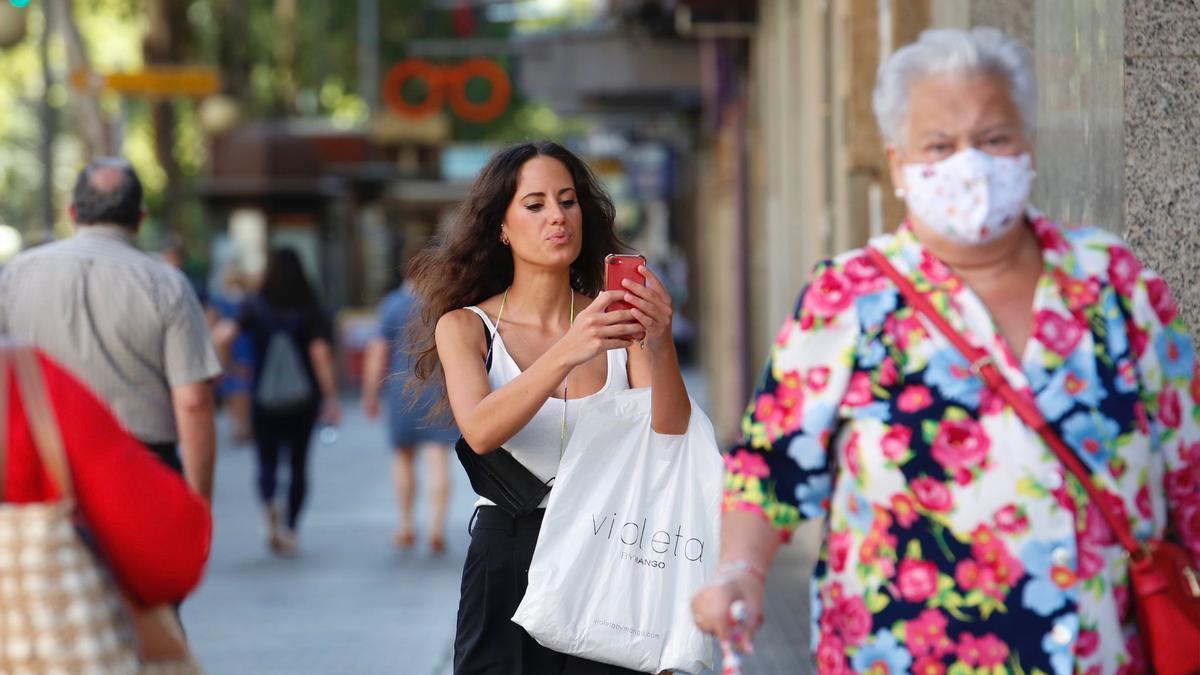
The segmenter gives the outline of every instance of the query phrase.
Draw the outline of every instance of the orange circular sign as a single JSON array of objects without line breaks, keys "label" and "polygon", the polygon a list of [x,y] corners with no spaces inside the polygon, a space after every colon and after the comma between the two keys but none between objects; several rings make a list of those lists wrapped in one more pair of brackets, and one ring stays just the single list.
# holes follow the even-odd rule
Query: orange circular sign
[{"label": "orange circular sign", "polygon": [[[481,124],[495,120],[503,114],[511,101],[512,87],[506,71],[494,61],[481,58],[473,58],[456,65],[436,65],[421,59],[410,58],[396,64],[386,76],[383,86],[383,100],[390,110],[402,117],[425,118],[442,108],[447,99],[453,112],[466,122]],[[412,79],[424,80],[427,91],[424,99],[417,103],[411,103],[403,96],[403,88]],[[467,86],[475,79],[484,79],[490,88],[487,98],[481,101],[473,101],[467,94]]]}]

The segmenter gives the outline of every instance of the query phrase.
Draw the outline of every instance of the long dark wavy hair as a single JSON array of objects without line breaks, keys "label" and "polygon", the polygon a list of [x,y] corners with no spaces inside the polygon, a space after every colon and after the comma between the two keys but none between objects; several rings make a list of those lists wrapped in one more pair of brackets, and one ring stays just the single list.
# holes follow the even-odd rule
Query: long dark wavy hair
[{"label": "long dark wavy hair", "polygon": [[319,310],[320,306],[315,293],[304,270],[300,258],[294,249],[282,247],[271,250],[259,294],[271,309],[284,311],[291,310]]},{"label": "long dark wavy hair", "polygon": [[[570,282],[573,290],[592,297],[603,290],[605,277],[604,257],[627,250],[614,231],[615,208],[600,181],[585,163],[561,145],[548,141],[535,141],[511,146],[495,154],[480,172],[445,235],[415,256],[409,265],[407,275],[422,306],[420,320],[409,327],[407,348],[412,358],[413,385],[418,388],[440,387],[444,391],[444,377],[434,341],[434,328],[439,318],[450,311],[477,304],[504,291],[512,284],[514,274],[513,253],[500,240],[501,224],[516,192],[520,169],[531,159],[543,156],[560,160],[572,177],[582,215],[582,245],[580,253],[570,267]],[[430,414],[444,418],[449,412],[444,403]]]}]

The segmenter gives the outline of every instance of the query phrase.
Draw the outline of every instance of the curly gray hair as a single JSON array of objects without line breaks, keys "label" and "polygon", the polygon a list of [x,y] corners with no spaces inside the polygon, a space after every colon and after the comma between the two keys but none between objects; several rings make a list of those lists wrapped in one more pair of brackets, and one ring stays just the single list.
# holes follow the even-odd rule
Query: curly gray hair
[{"label": "curly gray hair", "polygon": [[957,29],[938,29],[924,31],[916,41],[897,50],[880,66],[873,94],[873,109],[884,140],[890,144],[898,144],[900,131],[906,120],[910,87],[915,81],[928,76],[945,74],[990,75],[1002,77],[1008,82],[1012,98],[1019,109],[1026,134],[1032,138],[1036,125],[1036,85],[1032,55],[1025,45],[996,28],[978,27],[969,31]]}]

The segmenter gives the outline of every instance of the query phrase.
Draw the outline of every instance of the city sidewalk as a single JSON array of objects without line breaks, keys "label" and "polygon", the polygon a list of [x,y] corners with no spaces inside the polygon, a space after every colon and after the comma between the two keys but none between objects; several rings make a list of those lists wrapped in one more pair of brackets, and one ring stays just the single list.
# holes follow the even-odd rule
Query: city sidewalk
[{"label": "city sidewalk", "polygon": [[[466,529],[474,499],[465,475],[453,457],[454,493],[448,528],[449,553],[435,558],[422,546],[403,553],[390,545],[396,519],[391,482],[391,459],[383,426],[365,421],[355,401],[347,400],[339,440],[329,445],[313,442],[309,502],[301,524],[301,557],[290,561],[268,554],[254,486],[254,454],[250,446],[232,447],[222,423],[214,508],[216,528],[211,561],[202,588],[183,605],[183,619],[196,652],[210,675],[325,675],[335,673],[425,675],[449,675],[461,567],[468,541]],[[806,582],[813,558],[801,540],[781,550],[768,582],[767,622],[743,671],[749,675],[808,674]],[[690,382],[694,390],[703,392],[702,384]]]},{"label": "city sidewalk", "polygon": [[[254,486],[254,452],[249,446],[234,449],[227,441],[227,429],[222,424],[214,507],[216,529],[211,561],[202,588],[184,604],[182,614],[189,638],[210,675],[324,675],[336,673],[438,675],[449,671],[461,568],[468,540],[466,529],[474,498],[456,459],[454,494],[448,528],[448,554],[435,558],[423,544],[405,553],[394,548],[390,542],[397,520],[391,483],[391,458],[382,424],[368,424],[355,401],[347,400],[339,439],[329,446],[314,442],[310,468],[310,497],[300,528],[302,553],[296,560],[283,560],[266,552],[264,530]],[[281,493],[287,488],[281,471]]]}]

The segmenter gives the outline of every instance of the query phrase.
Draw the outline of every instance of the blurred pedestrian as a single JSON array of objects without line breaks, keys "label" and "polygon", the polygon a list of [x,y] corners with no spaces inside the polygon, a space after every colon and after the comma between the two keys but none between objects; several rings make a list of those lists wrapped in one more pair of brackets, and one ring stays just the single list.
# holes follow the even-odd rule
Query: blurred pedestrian
[{"label": "blurred pedestrian", "polygon": [[[250,336],[254,349],[254,373],[252,381],[252,429],[259,460],[258,488],[265,514],[269,550],[288,557],[298,553],[297,528],[308,490],[308,461],[311,438],[318,419],[334,425],[340,420],[341,412],[336,387],[331,325],[319,303],[298,256],[290,247],[272,250],[260,291],[244,303],[237,320],[223,320],[216,329],[217,341],[225,355],[240,333]],[[275,499],[279,457],[284,450],[289,454],[289,482],[286,511],[281,518]]]},{"label": "blurred pedestrian", "polygon": [[[0,345],[0,374],[6,420],[0,443],[0,529],[10,535],[0,539],[0,603],[5,613],[0,639],[0,672],[92,672],[83,666],[106,662],[117,673],[116,659],[132,660],[133,651],[119,625],[124,617],[114,603],[105,617],[101,585],[108,576],[88,575],[90,554],[75,533],[81,527],[139,618],[138,625],[148,629],[147,620],[167,623],[158,626],[180,634],[169,605],[180,602],[199,583],[209,552],[212,522],[207,505],[177,473],[166,467],[123,429],[106,406],[78,380],[43,354],[5,342]],[[55,563],[30,566],[25,562],[36,553]],[[186,648],[176,647],[175,659],[185,655]],[[54,621],[43,621],[48,607]],[[143,658],[151,645],[142,643]]]},{"label": "blurred pedestrian", "polygon": [[[466,442],[478,454],[506,451],[542,483],[552,480],[576,422],[598,396],[635,387],[653,388],[652,428],[662,434],[683,434],[688,427],[691,411],[671,337],[671,302],[661,283],[645,266],[638,266],[649,285],[628,284],[625,291],[605,291],[605,256],[625,249],[613,230],[614,209],[597,178],[579,158],[554,142],[523,143],[497,153],[481,171],[444,242],[420,254],[411,267],[415,289],[425,306],[425,321],[416,346],[415,374],[442,391],[442,372],[447,400]],[[546,504],[527,516],[513,516],[483,498],[479,499],[463,574],[455,644],[454,673],[627,673],[632,671],[557,653],[542,646],[511,619],[528,585],[528,572]],[[618,299],[633,304],[633,310],[605,312]],[[644,332],[642,347],[633,338]]]},{"label": "blurred pedestrian", "polygon": [[729,453],[718,582],[697,594],[693,605],[699,625],[729,641],[729,607],[740,600],[749,608],[748,640],[761,622],[765,576],[777,547],[804,518],[828,517],[813,586],[812,645],[820,672],[954,672],[978,669],[1052,673],[1148,672],[1130,576],[1142,544],[1170,532],[1200,560],[1200,427],[1194,412],[1200,384],[1190,335],[1162,278],[1140,264],[1122,239],[1101,229],[1068,226],[1045,217],[1030,206],[1036,81],[1030,52],[995,28],[927,31],[882,63],[874,92],[875,112],[886,142],[892,180],[908,208],[899,230],[817,266],[772,348],[765,374],[742,423],[743,438]]},{"label": "blurred pedestrian", "polygon": [[400,513],[400,526],[393,538],[395,545],[404,548],[412,546],[416,538],[413,515],[416,487],[414,462],[417,450],[422,450],[427,474],[427,490],[430,508],[429,521],[429,543],[432,553],[442,553],[445,548],[445,524],[451,490],[450,480],[449,447],[459,435],[453,427],[430,417],[438,402],[435,391],[411,386],[411,362],[402,342],[413,322],[419,320],[419,310],[410,283],[399,283],[382,301],[379,308],[379,334],[367,344],[364,364],[362,401],[368,418],[377,419],[383,403],[387,410],[389,438],[395,453],[393,461],[393,476]]},{"label": "blurred pedestrian", "polygon": [[[224,372],[217,382],[217,393],[219,405],[227,412],[232,426],[231,439],[236,446],[244,444],[252,440],[251,423],[251,386],[254,362],[254,344],[249,335],[240,334],[233,340]],[[237,319],[251,286],[245,275],[231,264],[220,277],[220,282],[209,295],[210,302],[207,308],[210,323],[214,328],[223,319]]]},{"label": "blurred pedestrian", "polygon": [[189,281],[176,269],[137,248],[133,239],[144,217],[141,183],[132,167],[122,158],[95,159],[79,174],[69,211],[78,228],[73,237],[20,254],[0,271],[0,332],[36,345],[77,374],[112,408],[125,427],[171,467],[182,471],[194,490],[210,498],[215,457],[214,405],[211,381],[221,370],[203,312]]}]

